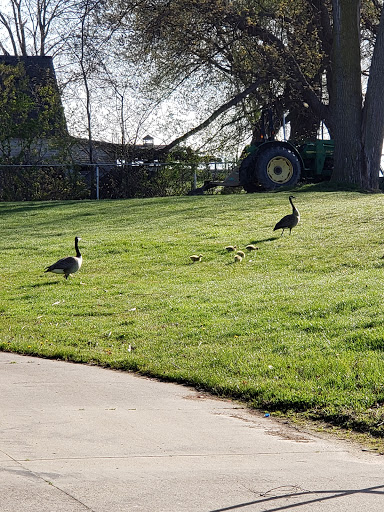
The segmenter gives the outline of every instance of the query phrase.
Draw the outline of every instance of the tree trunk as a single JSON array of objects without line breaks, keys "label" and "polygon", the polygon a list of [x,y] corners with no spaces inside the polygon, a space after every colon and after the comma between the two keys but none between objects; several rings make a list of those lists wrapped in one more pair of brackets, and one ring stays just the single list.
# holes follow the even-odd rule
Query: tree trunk
[{"label": "tree trunk", "polygon": [[320,123],[319,119],[312,110],[308,109],[303,106],[290,108],[288,117],[285,121],[290,122],[291,129],[290,133],[290,137],[293,141],[308,140],[316,139],[317,137],[318,128]]},{"label": "tree trunk", "polygon": [[330,97],[330,109],[333,120],[333,130],[335,143],[334,164],[334,169],[331,180],[338,183],[354,184],[360,187],[366,187],[366,177],[363,171],[362,128],[362,99],[360,49],[360,10],[361,4],[360,0],[333,0],[333,48],[331,57],[333,78],[332,89]]},{"label": "tree trunk", "polygon": [[383,93],[384,87],[384,7],[383,9],[377,34],[376,42],[372,59],[363,113],[362,128],[362,135],[364,163],[364,172],[367,183],[367,189],[378,189],[378,179],[384,135],[384,97]]}]

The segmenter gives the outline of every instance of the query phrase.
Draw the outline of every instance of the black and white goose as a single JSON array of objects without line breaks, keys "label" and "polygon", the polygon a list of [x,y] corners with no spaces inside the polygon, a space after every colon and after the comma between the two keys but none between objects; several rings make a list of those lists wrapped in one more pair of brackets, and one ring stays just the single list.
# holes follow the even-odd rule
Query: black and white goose
[{"label": "black and white goose", "polygon": [[294,205],[292,201],[295,197],[293,196],[289,196],[289,200],[291,204],[292,208],[292,214],[287,215],[285,216],[275,225],[274,230],[282,229],[281,237],[283,234],[285,229],[289,229],[291,235],[291,230],[298,224],[300,220],[300,216],[299,212],[295,206]]},{"label": "black and white goose", "polygon": [[45,272],[50,272],[58,274],[64,274],[64,277],[67,279],[70,274],[74,274],[76,272],[81,268],[82,262],[82,256],[80,252],[78,246],[78,242],[82,239],[78,237],[75,237],[75,244],[76,256],[71,256],[63,258],[59,260],[50,266],[46,267]]}]

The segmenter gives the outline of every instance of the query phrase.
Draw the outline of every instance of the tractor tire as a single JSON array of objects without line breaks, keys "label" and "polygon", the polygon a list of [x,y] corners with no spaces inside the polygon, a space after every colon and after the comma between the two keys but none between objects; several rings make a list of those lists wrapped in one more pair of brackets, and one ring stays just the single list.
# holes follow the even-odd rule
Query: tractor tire
[{"label": "tractor tire", "polygon": [[250,154],[242,161],[239,170],[239,180],[244,189],[248,193],[253,193],[259,191],[260,187],[255,179],[254,171],[256,155],[254,154]]},{"label": "tractor tire", "polygon": [[273,190],[280,187],[293,187],[299,182],[301,171],[301,166],[300,161],[296,154],[286,146],[273,145],[258,152],[255,159],[253,173],[254,171],[254,180],[266,190]]}]

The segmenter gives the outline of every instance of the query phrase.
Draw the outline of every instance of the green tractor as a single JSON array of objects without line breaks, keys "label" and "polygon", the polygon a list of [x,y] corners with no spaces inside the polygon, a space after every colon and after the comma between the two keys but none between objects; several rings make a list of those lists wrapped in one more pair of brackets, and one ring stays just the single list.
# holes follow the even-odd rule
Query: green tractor
[{"label": "green tractor", "polygon": [[293,187],[300,181],[323,181],[329,179],[332,173],[334,144],[332,140],[317,140],[296,144],[286,141],[282,142],[273,140],[269,140],[249,147],[248,154],[241,162],[237,172],[239,184],[248,192],[254,192],[261,189],[272,190],[282,187]]},{"label": "green tractor", "polygon": [[330,179],[333,168],[333,160],[334,144],[332,140],[316,140],[297,143],[289,141],[276,141],[271,116],[268,121],[268,132],[265,128],[265,112],[261,119],[261,137],[260,141],[246,148],[244,157],[223,182],[205,182],[202,188],[196,190],[201,192],[220,185],[227,187],[236,187],[241,186],[248,192],[255,192],[261,190],[273,190],[283,187],[293,188],[299,181],[322,181]]}]

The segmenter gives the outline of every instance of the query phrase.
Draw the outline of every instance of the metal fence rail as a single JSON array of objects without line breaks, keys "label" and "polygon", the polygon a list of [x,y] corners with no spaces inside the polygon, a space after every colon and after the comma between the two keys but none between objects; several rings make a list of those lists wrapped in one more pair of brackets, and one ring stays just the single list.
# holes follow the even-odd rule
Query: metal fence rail
[{"label": "metal fence rail", "polygon": [[202,164],[191,164],[180,162],[167,163],[134,161],[129,163],[121,162],[114,164],[102,162],[98,163],[81,165],[57,164],[0,164],[0,200],[61,199],[78,199],[87,198],[100,199],[132,197],[144,197],[168,195],[183,195],[208,180],[222,180],[231,172],[234,162],[210,162]]}]

